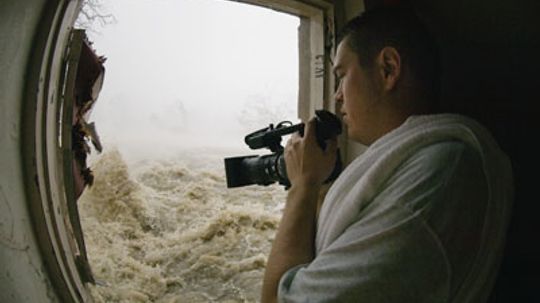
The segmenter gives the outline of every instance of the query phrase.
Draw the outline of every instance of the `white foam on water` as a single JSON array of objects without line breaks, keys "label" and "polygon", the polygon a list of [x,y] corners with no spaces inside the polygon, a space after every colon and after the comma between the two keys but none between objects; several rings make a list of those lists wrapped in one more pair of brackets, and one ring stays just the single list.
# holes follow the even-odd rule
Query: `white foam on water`
[{"label": "white foam on water", "polygon": [[90,263],[95,278],[103,284],[91,286],[91,292],[96,302],[257,302],[259,298],[266,261],[279,220],[286,194],[281,186],[251,186],[227,190],[223,165],[223,153],[206,149],[180,153],[175,156],[160,160],[136,161],[128,165],[118,150],[108,151],[96,159],[92,165],[95,176],[95,184],[85,192],[79,201],[80,214]]}]

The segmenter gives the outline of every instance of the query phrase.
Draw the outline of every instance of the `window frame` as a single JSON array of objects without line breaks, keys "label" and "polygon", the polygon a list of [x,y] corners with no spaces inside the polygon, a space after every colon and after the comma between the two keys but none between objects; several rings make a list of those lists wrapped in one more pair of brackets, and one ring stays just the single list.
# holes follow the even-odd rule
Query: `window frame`
[{"label": "window frame", "polygon": [[250,4],[268,8],[284,13],[294,15],[300,18],[300,26],[298,31],[299,39],[299,83],[298,106],[298,118],[305,121],[314,116],[316,109],[325,109],[335,112],[335,103],[332,96],[335,83],[330,59],[334,56],[335,45],[334,16],[334,7],[331,2],[322,0],[307,0],[303,1],[287,0],[229,0],[232,1]]},{"label": "window frame", "polygon": [[[75,21],[82,7],[82,0],[55,0],[49,2],[36,33],[34,49],[28,73],[25,102],[29,105],[23,114],[23,149],[28,207],[43,261],[56,295],[64,302],[93,302],[87,284],[93,282],[85,252],[85,246],[81,247],[81,236],[70,220],[70,206],[76,203],[70,189],[73,183],[73,177],[65,165],[71,165],[71,158],[66,156],[70,147],[64,137],[71,134],[71,130],[64,122],[68,120],[65,112],[73,110],[65,100],[66,77],[69,77],[68,61],[73,59],[69,51]],[[335,113],[335,103],[332,97],[334,82],[330,60],[334,54],[334,8],[331,2],[324,0],[229,0],[268,8],[300,17],[299,38],[299,78],[298,117],[305,121],[314,115],[315,109],[325,108]]]}]

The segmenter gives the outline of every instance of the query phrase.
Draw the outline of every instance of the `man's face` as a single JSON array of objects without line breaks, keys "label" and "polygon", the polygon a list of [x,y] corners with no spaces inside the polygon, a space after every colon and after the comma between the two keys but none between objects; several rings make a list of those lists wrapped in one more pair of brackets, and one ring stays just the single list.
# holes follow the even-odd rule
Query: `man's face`
[{"label": "man's face", "polygon": [[376,120],[378,110],[377,93],[375,89],[374,80],[369,72],[360,66],[357,55],[349,48],[346,38],[339,45],[337,50],[335,63],[333,69],[339,85],[335,94],[336,103],[342,103],[341,110],[344,122],[348,127],[348,134],[350,138],[363,144],[370,145],[374,140],[371,129],[377,126]]}]

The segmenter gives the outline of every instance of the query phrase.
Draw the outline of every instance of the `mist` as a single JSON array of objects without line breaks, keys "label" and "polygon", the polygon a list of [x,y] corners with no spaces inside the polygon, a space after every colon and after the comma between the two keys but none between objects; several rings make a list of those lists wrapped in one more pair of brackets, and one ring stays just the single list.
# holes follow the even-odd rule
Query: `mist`
[{"label": "mist", "polygon": [[296,120],[298,91],[298,34],[299,18],[256,6],[220,0],[112,0],[104,3],[104,8],[116,18],[116,22],[88,32],[97,54],[107,57],[104,87],[89,119],[95,122],[105,148],[118,148],[125,156],[152,157],[184,150],[209,149],[249,151],[243,141],[245,134],[283,120]]}]

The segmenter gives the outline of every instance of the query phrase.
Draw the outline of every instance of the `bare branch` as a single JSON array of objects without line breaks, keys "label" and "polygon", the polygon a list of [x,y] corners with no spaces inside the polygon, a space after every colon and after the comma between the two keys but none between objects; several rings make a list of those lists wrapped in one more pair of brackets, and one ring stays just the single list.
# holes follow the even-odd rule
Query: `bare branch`
[{"label": "bare branch", "polygon": [[103,5],[102,0],[84,0],[80,13],[75,23],[75,27],[81,28],[94,33],[99,33],[99,27],[103,27],[107,25],[116,23],[117,21],[114,15],[107,12]]}]

